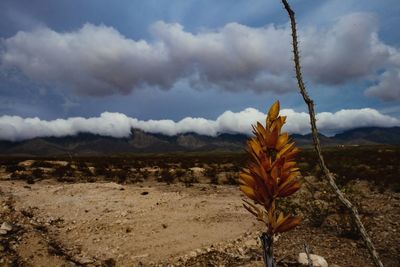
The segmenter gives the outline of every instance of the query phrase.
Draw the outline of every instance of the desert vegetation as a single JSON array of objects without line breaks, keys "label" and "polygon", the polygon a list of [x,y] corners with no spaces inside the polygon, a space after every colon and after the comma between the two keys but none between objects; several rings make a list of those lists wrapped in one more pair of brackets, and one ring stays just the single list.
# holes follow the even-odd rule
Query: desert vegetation
[{"label": "desert vegetation", "polygon": [[[27,180],[30,176],[36,181],[47,179],[57,179],[68,183],[68,178],[72,182],[111,181],[123,184],[132,184],[157,179],[161,182],[178,183],[193,179],[191,183],[203,183],[237,185],[240,169],[246,165],[247,156],[244,151],[240,153],[211,152],[205,153],[148,154],[144,155],[139,154],[123,155],[111,157],[73,157],[71,161],[70,157],[46,158],[0,157],[1,172],[12,180]],[[400,146],[355,146],[343,147],[325,147],[323,151],[329,168],[335,171],[337,184],[343,188],[358,180],[367,181],[371,185],[371,189],[383,192],[387,190],[395,192],[400,192],[399,168]],[[317,162],[315,154],[312,149],[301,149],[298,156],[298,166],[303,176],[312,176],[319,180],[322,179],[322,174]],[[167,177],[162,176],[168,173]],[[67,180],[63,180],[66,176]]]},{"label": "desert vegetation", "polygon": [[251,160],[247,167],[243,169],[240,175],[240,189],[247,197],[254,201],[254,204],[244,199],[244,207],[260,221],[264,223],[266,227],[260,238],[262,242],[264,263],[268,267],[276,267],[273,251],[273,246],[275,235],[288,231],[299,225],[301,219],[290,214],[285,215],[284,210],[278,206],[278,200],[287,198],[299,190],[300,186],[299,180],[300,174],[299,169],[295,160],[299,150],[290,139],[288,133],[282,133],[281,130],[286,120],[286,116],[279,116],[280,108],[279,100],[270,107],[265,126],[259,122],[253,128],[254,137],[248,140],[247,149]]}]

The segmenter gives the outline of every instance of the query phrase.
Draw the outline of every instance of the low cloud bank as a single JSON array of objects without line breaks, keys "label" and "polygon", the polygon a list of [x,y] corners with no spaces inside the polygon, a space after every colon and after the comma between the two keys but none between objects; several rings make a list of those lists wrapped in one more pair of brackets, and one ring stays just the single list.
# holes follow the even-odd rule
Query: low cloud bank
[{"label": "low cloud bank", "polygon": [[[281,25],[272,24],[257,28],[250,27],[236,23],[230,23],[218,29],[203,30],[196,33],[186,31],[183,26],[177,23],[167,23],[160,21],[151,25],[152,41],[131,39],[124,36],[116,29],[103,25],[86,24],[76,31],[66,32],[58,32],[46,27],[42,27],[31,31],[21,31],[1,42],[4,50],[0,57],[3,66],[18,69],[32,79],[55,84],[65,85],[81,95],[100,96],[119,94],[127,94],[136,89],[147,85],[168,89],[182,79],[188,80],[193,88],[210,88],[215,87],[232,91],[247,90],[283,93],[296,89],[291,58],[291,35],[289,24]],[[362,78],[367,78],[377,83],[367,90],[367,94],[386,100],[400,99],[398,77],[400,53],[398,48],[387,45],[378,38],[378,22],[374,15],[367,13],[353,13],[339,18],[329,27],[310,27],[300,29],[302,61],[307,79],[319,84],[337,85]]]},{"label": "low cloud bank", "polygon": [[[48,121],[37,118],[22,118],[18,116],[0,116],[0,140],[17,141],[41,137],[55,137],[70,136],[82,133],[89,133],[120,138],[129,136],[132,128],[139,129],[151,133],[159,133],[171,136],[178,134],[192,132],[204,135],[215,136],[221,133],[232,133],[251,134],[251,125],[258,121],[264,121],[266,116],[263,112],[253,108],[247,108],[239,112],[226,111],[215,120],[187,117],[177,122],[170,120],[149,120],[145,121],[129,117],[123,114],[119,113],[104,112],[98,117],[87,118],[77,117],[65,119],[59,119]],[[368,108],[362,109],[353,109],[341,110],[335,113],[325,112],[317,114],[317,123],[321,132],[330,133],[334,133],[349,129],[360,127],[375,126],[383,127],[400,126],[400,119],[381,114],[378,110]],[[291,109],[283,109],[281,113],[287,116],[287,122],[285,130],[291,133],[297,133],[304,134],[309,132],[309,118],[307,113],[303,112],[297,112]]]}]

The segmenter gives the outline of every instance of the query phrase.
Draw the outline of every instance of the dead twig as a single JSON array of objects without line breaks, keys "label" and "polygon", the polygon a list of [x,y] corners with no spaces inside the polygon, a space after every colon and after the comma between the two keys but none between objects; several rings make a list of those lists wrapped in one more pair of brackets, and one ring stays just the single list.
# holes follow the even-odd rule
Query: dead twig
[{"label": "dead twig", "polygon": [[357,209],[345,196],[338,187],[334,179],[334,175],[329,170],[325,164],[321,150],[317,127],[313,101],[309,96],[302,77],[298,44],[297,31],[296,26],[295,13],[291,8],[287,0],[282,0],[283,5],[289,16],[291,25],[292,35],[292,40],[296,77],[301,94],[308,108],[314,146],[318,157],[319,164],[332,189],[335,193],[343,205],[347,207],[350,212],[355,223],[363,239],[374,262],[376,267],[383,267],[383,265],[379,258],[378,254],[361,220]]}]

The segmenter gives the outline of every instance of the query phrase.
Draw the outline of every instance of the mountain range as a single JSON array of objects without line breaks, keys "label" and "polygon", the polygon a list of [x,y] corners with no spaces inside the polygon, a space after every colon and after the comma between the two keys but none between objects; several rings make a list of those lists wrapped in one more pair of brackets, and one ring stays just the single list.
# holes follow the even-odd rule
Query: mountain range
[{"label": "mountain range", "polygon": [[[229,134],[225,133],[214,137],[190,133],[180,134],[175,136],[147,133],[140,130],[132,129],[130,137],[124,138],[119,138],[82,133],[75,136],[35,138],[28,140],[15,142],[5,141],[0,141],[0,154],[6,155],[23,156],[55,156],[72,154],[75,155],[102,155],[122,153],[154,153],[177,152],[196,151],[200,152],[213,151],[243,151],[248,136],[241,134]],[[320,141],[323,146],[354,145],[380,145],[385,144],[396,145],[400,144],[400,127],[383,128],[379,127],[369,127],[365,128],[356,128],[330,137],[320,134]],[[290,135],[299,147],[308,147],[312,146],[312,139],[311,134],[302,135],[296,134]]]}]

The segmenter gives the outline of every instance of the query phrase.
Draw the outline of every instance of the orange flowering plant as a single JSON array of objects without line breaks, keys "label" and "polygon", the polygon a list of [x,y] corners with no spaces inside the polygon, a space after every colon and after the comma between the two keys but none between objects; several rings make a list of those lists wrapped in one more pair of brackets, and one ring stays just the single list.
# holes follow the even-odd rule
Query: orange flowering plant
[{"label": "orange flowering plant", "polygon": [[250,159],[248,166],[241,171],[239,180],[240,184],[240,190],[249,198],[254,202],[244,200],[244,207],[260,221],[264,222],[267,226],[267,230],[261,237],[264,249],[264,259],[267,266],[275,266],[273,258],[273,238],[275,234],[285,232],[290,230],[297,226],[300,222],[300,218],[289,215],[277,211],[276,199],[287,197],[299,190],[300,186],[298,179],[300,175],[295,158],[299,150],[290,139],[288,133],[282,133],[281,130],[286,120],[286,116],[279,116],[280,105],[278,100],[271,107],[267,115],[265,127],[259,122],[253,126],[254,137],[250,138],[247,144],[247,149]]}]

